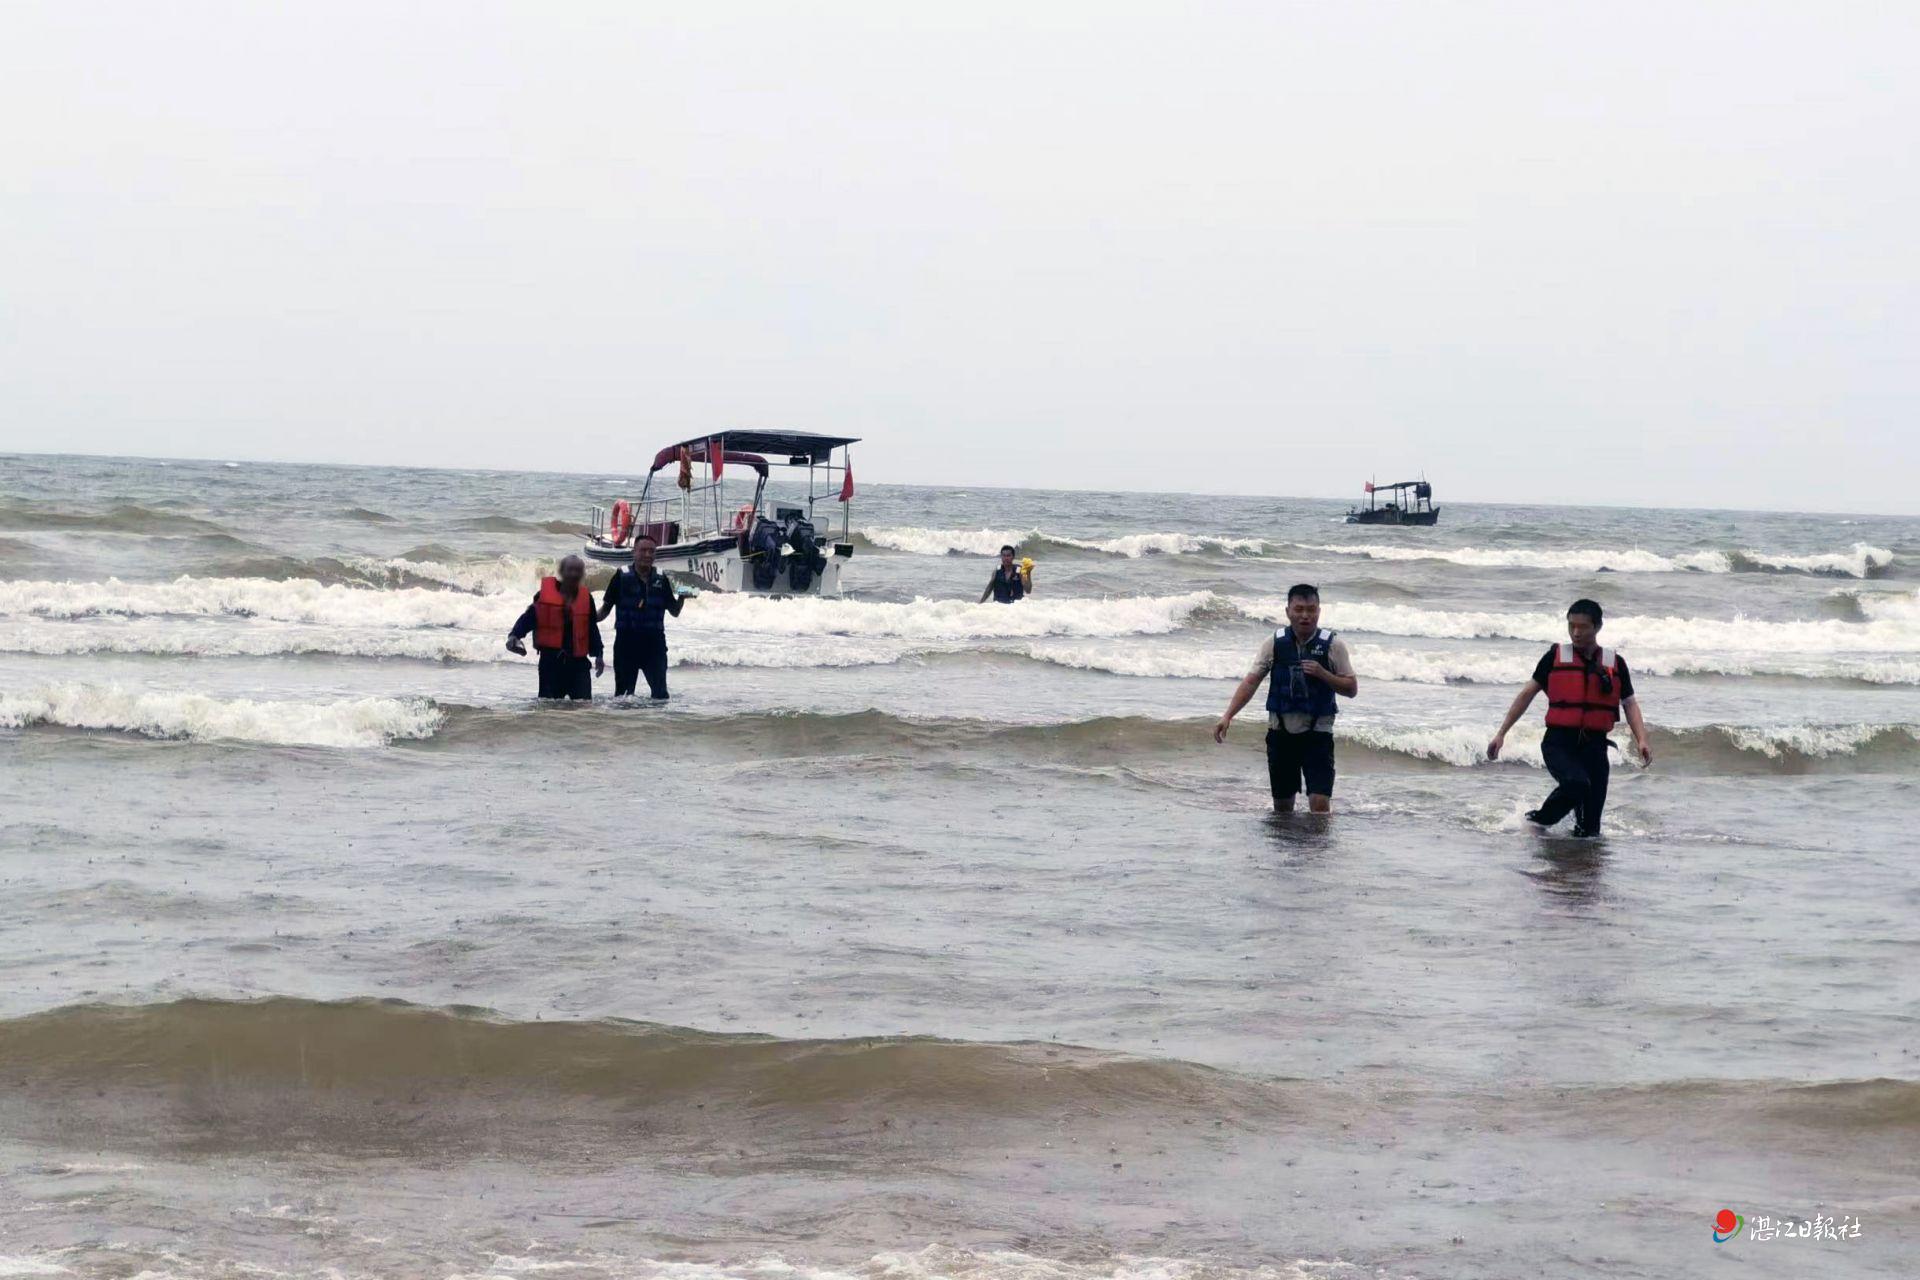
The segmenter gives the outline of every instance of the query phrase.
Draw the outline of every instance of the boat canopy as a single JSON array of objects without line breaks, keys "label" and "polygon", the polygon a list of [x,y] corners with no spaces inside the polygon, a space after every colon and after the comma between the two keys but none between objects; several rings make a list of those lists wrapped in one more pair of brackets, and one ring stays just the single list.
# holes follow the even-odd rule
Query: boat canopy
[{"label": "boat canopy", "polygon": [[803,432],[752,430],[727,430],[713,432],[669,446],[660,456],[665,457],[684,446],[697,458],[704,456],[703,450],[710,439],[724,440],[727,462],[733,462],[732,450],[739,449],[767,455],[784,457],[797,464],[804,465],[828,461],[833,450],[858,442],[859,438],[821,435]]},{"label": "boat canopy", "polygon": [[[658,452],[648,474],[657,472],[677,460],[680,449],[688,449],[690,460],[705,461],[707,454],[707,441],[701,440],[681,445],[671,446]],[[768,475],[769,465],[765,458],[757,454],[728,449],[723,452],[723,463],[751,466],[763,479]]]}]

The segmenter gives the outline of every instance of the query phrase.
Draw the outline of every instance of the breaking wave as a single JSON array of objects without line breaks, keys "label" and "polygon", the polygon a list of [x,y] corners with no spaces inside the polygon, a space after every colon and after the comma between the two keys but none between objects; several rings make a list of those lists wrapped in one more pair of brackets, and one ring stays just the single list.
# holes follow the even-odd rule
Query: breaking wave
[{"label": "breaking wave", "polygon": [[[1605,640],[1631,655],[1630,645],[1669,651],[1759,654],[1893,654],[1920,653],[1920,617],[1909,618],[1891,610],[1862,624],[1835,619],[1780,621],[1610,614],[1604,632]],[[1323,610],[1324,625],[1353,632],[1446,639],[1501,638],[1551,643],[1565,639],[1565,616],[1549,612],[1528,613],[1429,610],[1411,606],[1332,601]],[[1237,601],[1246,616],[1272,623],[1284,621],[1286,601],[1276,597]]]},{"label": "breaking wave", "polygon": [[1384,544],[1302,544],[1304,549],[1366,558],[1384,562],[1437,561],[1479,568],[1521,567],[1576,572],[1699,572],[1717,574],[1740,572],[1798,573],[1859,578],[1875,577],[1890,567],[1895,554],[1888,549],[1857,542],[1849,551],[1806,555],[1774,554],[1751,550],[1724,551],[1708,550],[1670,555],[1634,548],[1523,548],[1427,547]]},{"label": "breaking wave", "polygon": [[705,595],[682,615],[682,627],[799,636],[838,635],[885,636],[926,640],[1153,635],[1171,634],[1218,605],[1218,597],[1209,591],[1162,596],[1112,597],[1102,599],[1032,598],[1015,608],[956,599],[885,603],[826,598],[772,600],[739,595]]},{"label": "breaking wave", "polygon": [[1049,548],[1091,552],[1133,558],[1149,556],[1212,553],[1231,555],[1260,555],[1268,545],[1260,539],[1168,532],[1150,532],[1087,540],[1036,530],[960,530],[908,526],[871,528],[859,531],[856,536],[872,548],[935,556],[954,555],[995,556],[1002,545],[1012,544],[1029,555]]},{"label": "breaking wave", "polygon": [[1378,544],[1303,544],[1303,549],[1360,557],[1385,562],[1438,561],[1470,567],[1524,567],[1580,572],[1689,572],[1730,573],[1733,564],[1727,554],[1711,550],[1672,557],[1635,548],[1613,550],[1593,548],[1537,549],[1485,549],[1470,547],[1445,548]]},{"label": "breaking wave", "polygon": [[0,728],[43,726],[124,732],[154,738],[202,742],[223,741],[276,745],[363,748],[382,746],[399,739],[429,738],[442,723],[442,713],[428,700],[370,697],[330,702],[267,701],[216,698],[204,695],[130,690],[117,686],[71,682],[46,685],[23,693],[0,693]]}]

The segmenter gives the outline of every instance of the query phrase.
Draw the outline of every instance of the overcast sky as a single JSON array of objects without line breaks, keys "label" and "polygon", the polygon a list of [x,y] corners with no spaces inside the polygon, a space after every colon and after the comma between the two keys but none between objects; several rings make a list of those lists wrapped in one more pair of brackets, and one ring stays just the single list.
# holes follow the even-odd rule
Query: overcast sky
[{"label": "overcast sky", "polygon": [[863,435],[856,468],[870,480],[1344,495],[1425,468],[1441,498],[1920,512],[1920,4],[1186,3],[696,4],[592,3],[12,3],[0,7],[0,449],[604,471],[716,426],[777,426]]}]

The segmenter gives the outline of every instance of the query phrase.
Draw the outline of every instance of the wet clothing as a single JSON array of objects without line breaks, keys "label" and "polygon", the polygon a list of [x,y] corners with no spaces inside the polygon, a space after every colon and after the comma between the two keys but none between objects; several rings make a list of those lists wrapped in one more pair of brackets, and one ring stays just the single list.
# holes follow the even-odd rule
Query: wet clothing
[{"label": "wet clothing", "polygon": [[656,569],[645,578],[630,567],[619,570],[608,583],[603,604],[614,612],[616,636],[631,632],[664,632],[664,619],[669,614],[678,617],[684,603],[665,575]]},{"label": "wet clothing", "polygon": [[664,626],[666,616],[679,616],[684,602],[667,577],[657,569],[644,576],[629,566],[617,572],[606,587],[604,603],[614,611],[616,635],[613,660],[616,697],[634,694],[640,675],[645,675],[652,699],[667,700],[667,649]]},{"label": "wet clothing", "polygon": [[[1269,729],[1283,729],[1293,734],[1310,731],[1331,732],[1335,717],[1332,711],[1322,717],[1308,710],[1278,711],[1269,709]],[[1323,664],[1334,674],[1344,677],[1354,675],[1351,660],[1344,638],[1331,632]],[[1264,679],[1274,670],[1276,637],[1270,636],[1263,642],[1248,673],[1250,677]],[[1331,687],[1319,681],[1309,681],[1311,685],[1325,690],[1329,699],[1335,696]]]},{"label": "wet clothing", "polygon": [[1279,715],[1284,726],[1287,715],[1310,720],[1317,729],[1330,729],[1332,719],[1338,715],[1337,696],[1332,686],[1321,680],[1309,678],[1301,668],[1301,663],[1310,660],[1332,669],[1331,646],[1337,636],[1327,629],[1318,629],[1304,642],[1298,640],[1289,626],[1275,631],[1271,653],[1269,691],[1266,705],[1270,718]]},{"label": "wet clothing", "polygon": [[[1558,784],[1536,815],[1538,822],[1550,826],[1572,813],[1579,828],[1589,834],[1598,834],[1609,785],[1608,735],[1604,730],[1549,726],[1542,735],[1542,761]],[[1622,707],[1636,696],[1625,659],[1614,653],[1612,675]],[[1556,645],[1549,648],[1534,668],[1532,680],[1546,690],[1564,646]],[[1597,664],[1604,651],[1597,648],[1591,654]]]},{"label": "wet clothing", "polygon": [[1304,787],[1309,795],[1331,796],[1335,777],[1334,742],[1332,732],[1313,730],[1290,732],[1280,728],[1269,728],[1266,739],[1271,792],[1277,808],[1289,805]]},{"label": "wet clothing", "polygon": [[[536,645],[539,653],[539,698],[591,700],[592,659],[603,654],[602,635],[590,611],[586,616],[587,643],[584,656],[577,656],[579,648],[575,632],[576,610],[570,608],[561,610],[559,646],[551,648]],[[513,626],[508,638],[517,640],[536,630],[541,598],[536,595],[534,604],[530,604]],[[592,599],[583,584],[578,590]]]},{"label": "wet clothing", "polygon": [[1572,812],[1578,829],[1585,834],[1598,834],[1607,795],[1610,773],[1607,737],[1604,733],[1570,728],[1548,728],[1543,735],[1541,749],[1543,761],[1558,785],[1534,816],[1539,823],[1550,827]]},{"label": "wet clothing", "polygon": [[1013,603],[1023,599],[1026,592],[1025,585],[1019,566],[1009,569],[997,566],[989,585],[995,602],[1005,604]]},{"label": "wet clothing", "polygon": [[592,700],[592,659],[576,657],[559,650],[541,650],[538,661],[538,696],[543,699],[562,699],[588,701]]},{"label": "wet clothing", "polygon": [[667,662],[667,645],[663,630],[642,629],[616,633],[613,662],[615,677],[615,697],[634,694],[640,675],[645,675],[651,697],[662,701],[669,697],[666,680]]}]

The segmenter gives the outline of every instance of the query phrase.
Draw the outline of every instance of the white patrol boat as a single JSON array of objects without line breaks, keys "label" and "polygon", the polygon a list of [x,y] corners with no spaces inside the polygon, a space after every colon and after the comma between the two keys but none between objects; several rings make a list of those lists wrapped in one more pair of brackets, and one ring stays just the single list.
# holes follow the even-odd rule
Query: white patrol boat
[{"label": "white patrol boat", "polygon": [[[583,550],[589,562],[626,564],[636,539],[650,536],[656,543],[655,564],[662,572],[707,590],[778,596],[814,596],[839,593],[841,570],[853,553],[849,526],[853,484],[848,447],[858,439],[797,432],[735,430],[670,445],[657,453],[640,495],[591,508],[589,538]],[[796,469],[792,495],[768,495],[769,474],[774,465]],[[832,541],[831,518],[816,521],[816,504],[822,500],[840,503],[842,520],[838,541]],[[751,498],[745,484],[734,482],[730,499],[728,473],[752,472]],[[673,467],[673,481],[662,483],[663,494],[653,493],[659,473]],[[798,469],[806,470],[804,497],[798,492]]]}]

